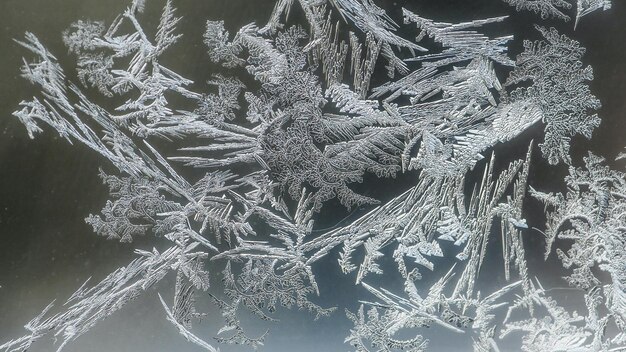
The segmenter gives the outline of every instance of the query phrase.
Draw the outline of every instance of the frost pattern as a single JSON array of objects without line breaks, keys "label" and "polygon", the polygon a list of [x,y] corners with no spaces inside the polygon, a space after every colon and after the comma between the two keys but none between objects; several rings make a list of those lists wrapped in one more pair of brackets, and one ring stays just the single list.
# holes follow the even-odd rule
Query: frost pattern
[{"label": "frost pattern", "polygon": [[[402,8],[402,27],[370,0],[293,1],[278,0],[266,26],[246,25],[231,35],[222,21],[208,20],[204,36],[208,59],[225,68],[201,87],[167,67],[167,54],[181,36],[175,28],[180,19],[171,0],[166,1],[157,27],[147,31],[141,26],[145,2],[136,0],[111,25],[90,21],[76,21],[62,36],[75,60],[79,83],[70,82],[56,57],[30,32],[19,43],[36,58],[25,61],[21,74],[39,88],[41,94],[21,103],[14,115],[24,124],[31,139],[47,125],[71,143],[80,142],[110,161],[100,173],[112,196],[100,213],[85,219],[99,235],[126,242],[150,234],[168,239],[169,248],[136,251],[138,258],[93,285],[87,282],[55,313],[51,305],[26,325],[27,334],[0,346],[4,351],[24,351],[47,334],[54,334],[61,349],[171,273],[177,278],[173,300],[159,297],[167,320],[189,341],[208,351],[219,351],[212,343],[237,344],[262,349],[269,332],[251,336],[242,326],[237,311],[246,310],[264,321],[274,321],[273,313],[281,307],[305,309],[317,318],[336,318],[335,309],[316,302],[321,291],[313,268],[322,260],[337,259],[340,270],[368,292],[357,312],[345,311],[354,325],[345,341],[359,351],[424,351],[429,347],[426,328],[433,326],[472,337],[474,351],[498,351],[500,340],[519,335],[524,351],[607,351],[622,348],[626,342],[626,275],[624,247],[626,175],[603,166],[601,158],[589,153],[584,168],[574,167],[569,148],[573,135],[591,137],[600,120],[595,113],[601,105],[589,88],[593,69],[582,64],[585,49],[553,28],[536,27],[543,40],[524,42],[524,50],[514,61],[507,52],[513,36],[489,37],[488,26],[508,21],[506,16],[455,23],[437,22]],[[530,142],[526,154],[502,164],[496,161],[499,145],[506,144],[534,126],[543,128],[542,155],[552,164],[568,164],[567,194],[543,192],[530,188],[531,197],[546,204],[547,225],[528,224],[523,213],[534,143]],[[566,280],[585,300],[587,315],[563,308],[528,268],[524,240],[531,225],[544,229],[547,258],[555,251],[565,268],[572,269]],[[384,202],[360,192],[357,185],[368,177],[387,178],[411,172],[415,181],[407,190]],[[211,343],[193,332],[193,323],[207,314],[197,311],[195,296],[209,294],[225,323]],[[501,248],[506,285],[482,293],[483,267],[494,242]],[[563,19],[571,3],[560,0],[504,0],[517,8]],[[320,229],[314,224],[327,203],[336,199],[344,207],[365,210],[332,228]],[[404,283],[402,293],[372,285],[374,275],[386,274]],[[593,10],[610,8],[611,2],[578,0],[576,21]],[[296,5],[307,23],[286,27],[287,17]],[[371,86],[380,67],[386,65],[387,81]],[[438,278],[430,285],[420,281],[426,269]],[[417,38],[404,38],[402,28],[417,32]],[[452,256],[453,266],[436,258]],[[217,265],[225,269],[212,272],[206,270]]]},{"label": "frost pattern", "polygon": [[515,7],[517,11],[524,10],[528,10],[540,15],[544,19],[552,17],[567,21],[571,19],[566,13],[566,11],[574,7],[576,9],[575,24],[576,27],[582,17],[600,9],[605,11],[611,8],[612,4],[612,0],[576,0],[575,7],[573,5],[574,1],[562,0],[502,0],[505,2]]}]

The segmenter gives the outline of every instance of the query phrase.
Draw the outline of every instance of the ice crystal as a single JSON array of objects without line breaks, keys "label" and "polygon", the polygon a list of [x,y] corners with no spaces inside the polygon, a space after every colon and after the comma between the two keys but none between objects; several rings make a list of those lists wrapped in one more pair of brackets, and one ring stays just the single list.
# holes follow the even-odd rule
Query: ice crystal
[{"label": "ice crystal", "polygon": [[[580,134],[590,139],[594,128],[598,126],[600,121],[596,113],[588,114],[600,108],[600,101],[592,95],[586,81],[593,80],[593,72],[590,66],[584,66],[580,60],[585,50],[577,42],[559,34],[556,30],[537,27],[547,42],[535,42],[525,41],[524,46],[525,50],[517,59],[517,64],[507,80],[506,85],[515,85],[528,80],[532,81],[531,87],[519,87],[511,93],[511,101],[516,101],[529,99],[538,103],[543,114],[542,118],[546,124],[544,142],[542,146],[542,150],[550,162],[555,164],[560,160],[569,161],[569,139],[575,134]],[[567,104],[562,104],[562,98],[566,95],[571,97]]]},{"label": "ice crystal", "polygon": [[[538,14],[544,19],[552,17],[567,21],[570,21],[570,16],[566,14],[567,10],[572,9],[574,1],[562,0],[502,0],[514,7],[519,11],[524,9]],[[606,10],[610,9],[612,4],[612,0],[576,0],[575,5],[576,12],[575,21],[575,26],[578,24],[580,19],[584,16],[599,9]]]},{"label": "ice crystal", "polygon": [[[452,23],[434,21],[403,8],[404,28],[371,0],[278,0],[266,26],[246,25],[231,35],[222,21],[208,20],[204,34],[209,60],[225,68],[206,82],[205,90],[168,67],[165,59],[180,37],[174,1],[166,1],[157,27],[145,31],[141,23],[145,1],[135,1],[108,27],[103,22],[77,21],[62,36],[76,62],[78,84],[67,78],[59,61],[31,32],[18,42],[36,58],[25,62],[21,74],[41,91],[13,114],[24,124],[31,139],[47,124],[69,142],[80,142],[110,161],[100,173],[112,196],[101,212],[86,219],[98,234],[125,242],[147,233],[166,238],[169,248],[137,251],[138,258],[92,286],[86,282],[55,315],[50,306],[25,326],[30,333],[0,346],[5,351],[23,351],[50,332],[60,341],[59,350],[172,272],[177,278],[172,306],[160,295],[165,317],[187,340],[210,352],[219,350],[193,332],[193,321],[204,316],[194,302],[197,294],[208,294],[226,322],[215,336],[216,342],[262,348],[269,334],[247,334],[237,315],[243,309],[268,322],[281,306],[307,310],[317,318],[337,317],[321,296],[315,267],[321,260],[338,259],[339,269],[368,293],[357,312],[345,311],[354,326],[345,340],[358,351],[427,350],[426,327],[437,326],[451,333],[469,333],[475,351],[498,351],[499,340],[523,332],[522,347],[527,351],[602,350],[621,347],[626,341],[626,279],[624,243],[625,174],[602,166],[602,158],[589,154],[585,168],[573,167],[569,140],[577,134],[590,138],[598,123],[599,100],[591,93],[592,69],[582,64],[585,49],[576,41],[547,28],[536,27],[543,40],[524,40],[524,50],[514,61],[507,52],[514,36],[491,37],[488,27],[508,21],[506,16]],[[532,196],[547,205],[546,256],[554,252],[571,273],[566,280],[583,295],[588,311],[586,317],[561,306],[529,271],[523,237],[531,234],[523,212],[534,142],[521,158],[497,164],[498,145],[509,143],[533,126],[543,129],[541,153],[552,164],[564,163],[570,167],[567,194],[543,193],[530,188]],[[412,172],[413,184],[405,191],[381,201],[355,186],[370,177],[387,178]],[[534,10],[543,17],[570,18],[562,11],[573,6],[564,0],[504,0],[518,9]],[[329,202],[336,200],[347,208],[359,208],[363,212],[332,228],[319,229],[315,223]],[[505,285],[481,288],[486,257],[495,244],[501,248]],[[576,20],[597,9],[608,9],[611,2],[578,0]],[[404,294],[371,283],[374,276],[384,274],[403,282]],[[286,18],[297,5],[306,23],[287,27]],[[425,269],[438,277],[431,285],[418,283]],[[373,80],[381,64],[387,66],[387,81]],[[605,332],[609,323],[617,327],[615,335]],[[225,269],[221,272],[207,272],[218,263]],[[436,259],[451,256],[454,266]],[[418,35],[405,39],[405,27]],[[608,273],[610,280],[598,275],[597,270]],[[570,240],[569,250],[559,248]]]}]

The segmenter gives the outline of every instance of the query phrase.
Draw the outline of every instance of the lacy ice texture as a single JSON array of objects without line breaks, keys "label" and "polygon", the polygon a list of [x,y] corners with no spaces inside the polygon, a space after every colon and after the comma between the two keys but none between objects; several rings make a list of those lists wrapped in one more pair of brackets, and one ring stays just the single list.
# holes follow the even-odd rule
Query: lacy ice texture
[{"label": "lacy ice texture", "polygon": [[[175,295],[171,299],[160,297],[165,317],[187,340],[209,351],[218,351],[218,344],[242,344],[261,349],[268,333],[251,337],[241,325],[237,311],[245,310],[268,322],[279,305],[308,310],[314,318],[335,319],[341,313],[323,305],[313,268],[323,259],[336,261],[344,274],[367,291],[359,310],[345,312],[354,325],[345,341],[357,351],[422,351],[428,349],[427,326],[438,326],[453,334],[469,334],[475,351],[498,351],[498,342],[512,334],[526,351],[614,351],[625,345],[626,301],[626,174],[603,166],[603,159],[590,153],[583,168],[570,166],[566,194],[545,193],[528,186],[532,141],[525,156],[496,168],[494,145],[505,144],[535,125],[544,130],[539,149],[550,164],[571,164],[569,140],[578,134],[589,138],[600,120],[595,113],[601,104],[588,88],[594,72],[581,62],[585,49],[553,28],[536,27],[540,41],[524,41],[523,52],[512,60],[507,49],[514,36],[491,37],[482,33],[492,24],[508,21],[505,16],[460,23],[435,22],[403,8],[401,26],[370,0],[278,0],[266,26],[246,25],[232,36],[221,21],[207,21],[204,39],[210,60],[225,68],[208,82],[208,91],[192,91],[192,82],[163,65],[161,58],[180,38],[173,1],[166,2],[154,37],[147,34],[141,23],[144,1],[136,0],[111,24],[78,20],[62,35],[69,50],[76,57],[77,83],[67,79],[59,62],[31,32],[18,42],[35,58],[25,61],[21,74],[39,88],[40,94],[22,102],[15,114],[32,138],[46,124],[72,143],[82,143],[108,160],[100,174],[111,194],[101,213],[85,219],[99,235],[128,242],[138,235],[151,234],[169,239],[169,248],[136,251],[137,258],[94,284],[87,282],[56,312],[51,305],[26,325],[27,335],[0,345],[0,351],[25,351],[38,339],[53,333],[58,351],[172,272],[176,277]],[[586,314],[566,310],[541,283],[540,273],[528,272],[523,237],[532,235],[521,208],[527,193],[546,204],[546,225],[534,224],[545,235],[546,257],[556,255],[571,272],[565,279],[585,300]],[[503,0],[518,9],[567,20],[565,10],[575,7],[575,21],[594,10],[611,8],[609,0]],[[354,189],[368,175],[386,178],[409,172],[415,175],[411,188],[383,203]],[[490,292],[481,292],[477,284],[490,241],[499,235],[507,285]],[[209,295],[221,312],[225,324],[211,341],[194,333],[191,322],[205,315],[197,311],[193,298],[202,293]],[[316,229],[316,215],[335,197],[344,207],[369,209],[331,229]],[[404,282],[404,293],[372,285],[372,278],[384,272]],[[444,242],[453,243],[453,265],[436,264]],[[439,276],[431,286],[419,281],[424,268]],[[290,11],[302,13],[302,26],[285,24]],[[98,93],[117,107],[108,110],[91,99]],[[203,176],[191,180],[180,172],[186,168],[200,169]],[[388,76],[385,83],[370,86],[383,67]],[[418,34],[414,39],[399,35],[400,26]],[[222,280],[220,292],[209,291],[211,280]],[[224,268],[222,272],[207,272],[208,262]],[[177,145],[165,154],[154,145]],[[391,257],[393,265],[381,265],[381,259]],[[563,241],[572,244],[567,251],[559,248]],[[509,72],[504,82],[496,72]]]}]

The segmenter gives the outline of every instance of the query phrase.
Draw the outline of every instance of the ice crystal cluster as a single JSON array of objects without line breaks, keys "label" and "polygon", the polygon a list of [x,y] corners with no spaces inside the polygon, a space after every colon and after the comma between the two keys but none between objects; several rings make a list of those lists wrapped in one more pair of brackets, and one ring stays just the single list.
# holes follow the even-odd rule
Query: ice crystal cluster
[{"label": "ice crystal cluster", "polygon": [[[82,143],[106,159],[99,174],[111,193],[101,212],[86,219],[98,235],[130,243],[137,236],[152,235],[167,239],[170,247],[136,251],[136,259],[96,283],[86,282],[59,308],[48,307],[25,326],[28,334],[0,345],[2,351],[25,351],[37,340],[51,333],[59,350],[170,274],[176,277],[175,297],[160,297],[164,316],[187,340],[209,351],[218,351],[220,344],[239,344],[261,349],[268,335],[249,335],[238,316],[244,310],[271,324],[273,312],[283,306],[307,310],[315,320],[347,318],[355,324],[344,341],[357,351],[427,351],[429,326],[472,337],[474,351],[498,351],[501,339],[516,338],[524,351],[614,351],[626,346],[626,174],[603,165],[603,159],[589,152],[584,166],[575,166],[570,155],[570,140],[579,134],[590,139],[600,120],[596,114],[601,102],[591,93],[592,68],[583,64],[584,47],[552,28],[538,26],[515,59],[508,51],[514,36],[490,37],[488,27],[508,21],[506,16],[455,23],[437,22],[406,9],[394,19],[371,0],[278,0],[265,26],[249,24],[230,34],[223,21],[207,20],[204,37],[208,60],[223,67],[203,88],[164,65],[167,51],[176,50],[178,17],[174,0],[166,1],[157,28],[143,28],[144,6],[163,6],[136,0],[110,24],[78,20],[63,33],[64,42],[76,61],[76,68],[64,68],[33,33],[17,40],[29,52],[21,73],[41,91],[14,112],[32,137],[50,127],[71,143]],[[564,281],[584,300],[585,309],[574,310],[560,303],[539,273],[529,271],[524,237],[545,237],[545,257],[557,257],[568,273]],[[327,306],[316,278],[316,265],[323,260],[335,261],[343,273],[368,294],[353,298],[361,304],[357,310]],[[515,8],[566,21],[575,10],[575,22],[592,11],[610,8],[610,0],[503,0]],[[528,182],[532,155],[570,168],[565,194],[536,189]],[[410,187],[383,201],[366,194],[358,184],[368,179],[393,178],[401,174],[413,175]],[[542,129],[542,139],[515,160],[496,162],[497,149],[533,127]],[[488,270],[504,272],[507,284],[494,289],[480,284],[487,252],[496,248],[504,266]],[[330,202],[361,211],[329,229],[315,226],[320,214]],[[225,322],[215,336],[197,336],[192,324],[207,313]],[[546,224],[528,224],[523,209],[528,196],[545,204]],[[404,292],[374,284],[376,276],[398,277]],[[209,295],[218,309],[202,314],[194,298]],[[453,266],[436,258],[450,255]],[[76,83],[65,75],[75,69]],[[421,281],[424,272],[436,280]],[[302,21],[291,20],[297,12]]]}]

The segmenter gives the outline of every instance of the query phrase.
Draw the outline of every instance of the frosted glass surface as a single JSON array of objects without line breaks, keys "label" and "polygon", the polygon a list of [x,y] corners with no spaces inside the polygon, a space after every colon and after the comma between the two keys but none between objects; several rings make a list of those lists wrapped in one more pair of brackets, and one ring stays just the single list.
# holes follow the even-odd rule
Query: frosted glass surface
[{"label": "frosted glass surface", "polygon": [[[5,0],[0,5],[0,342],[6,350],[63,351],[301,351],[491,351],[618,350],[626,345],[626,288],[624,138],[625,4],[606,0],[373,1],[367,0],[299,1],[144,1]],[[23,327],[53,302],[31,332]]]}]

